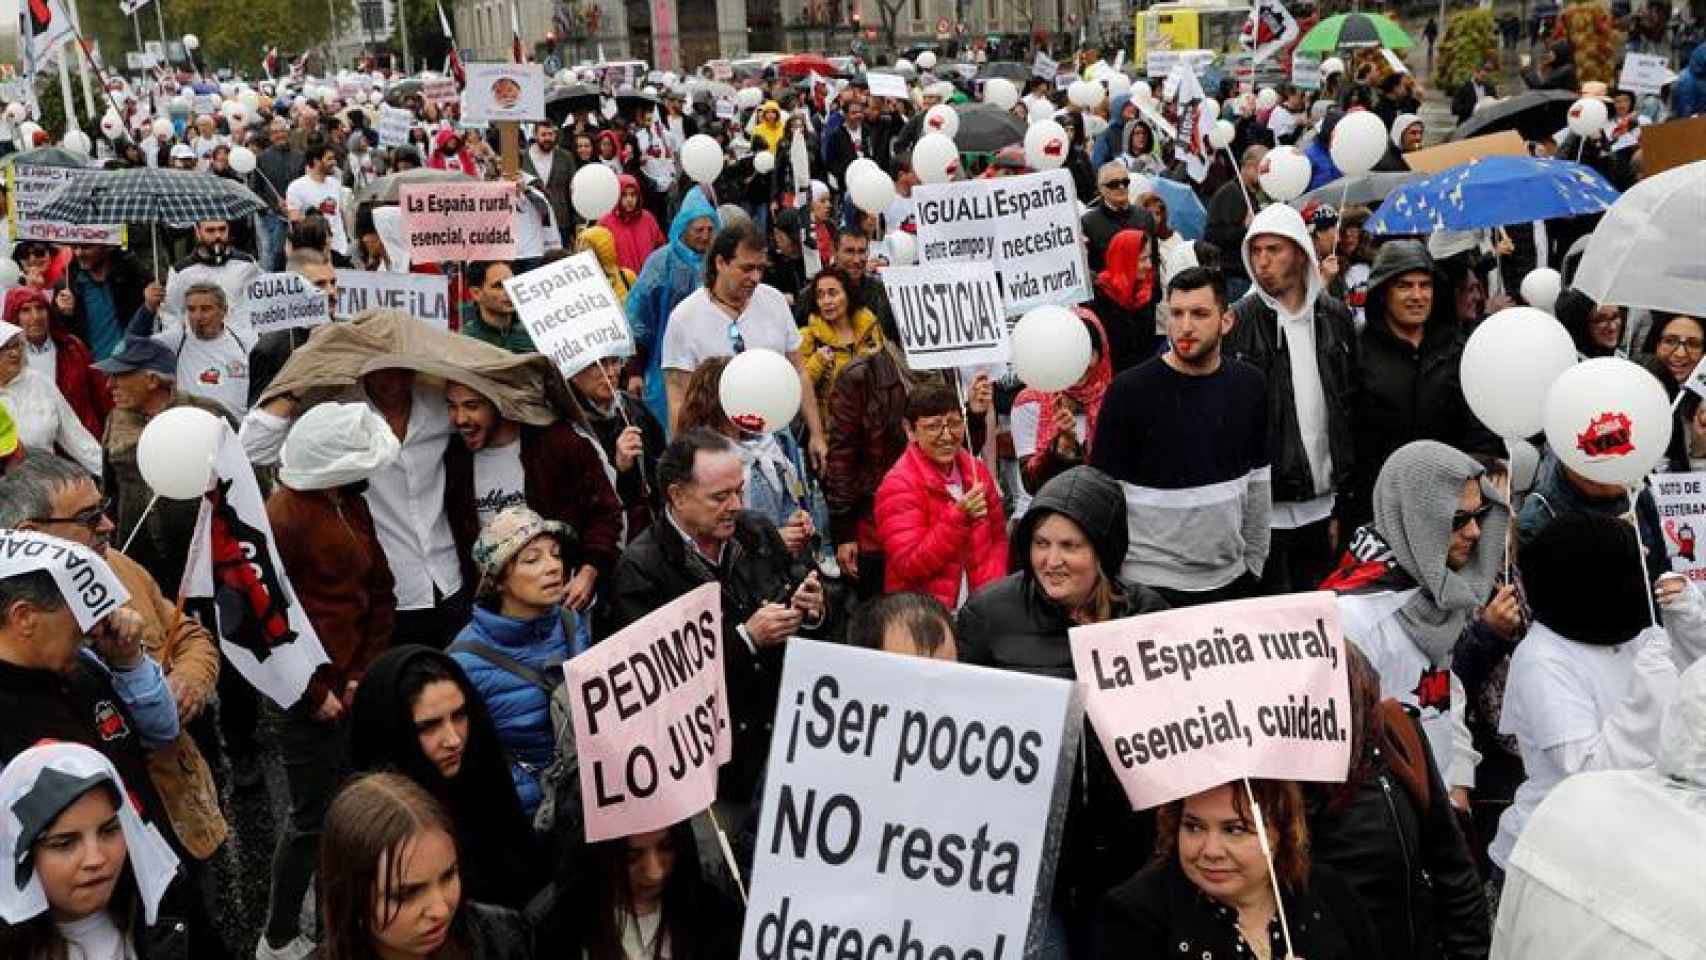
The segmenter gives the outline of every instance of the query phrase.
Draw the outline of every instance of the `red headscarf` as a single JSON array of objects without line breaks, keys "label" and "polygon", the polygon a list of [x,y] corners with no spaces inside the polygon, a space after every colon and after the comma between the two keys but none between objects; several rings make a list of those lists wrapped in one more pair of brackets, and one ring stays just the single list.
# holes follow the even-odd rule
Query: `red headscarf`
[{"label": "red headscarf", "polygon": [[1110,243],[1106,253],[1104,270],[1096,276],[1096,284],[1110,299],[1128,311],[1137,311],[1148,305],[1153,295],[1153,267],[1142,254],[1146,239],[1145,230],[1125,229],[1117,233]]},{"label": "red headscarf", "polygon": [[1078,382],[1062,391],[1048,392],[1027,388],[1014,398],[1015,407],[1035,401],[1039,406],[1038,432],[1035,448],[1039,452],[1051,449],[1057,432],[1054,420],[1056,398],[1062,396],[1069,398],[1086,419],[1086,436],[1082,438],[1081,446],[1087,459],[1090,452],[1103,399],[1113,376],[1112,364],[1103,323],[1092,313],[1081,307],[1074,307],[1074,312],[1092,331],[1092,341],[1097,353],[1090,368]]},{"label": "red headscarf", "polygon": [[[638,179],[630,174],[619,174],[618,178],[619,186],[619,198],[617,206],[613,209],[612,213],[620,222],[629,223],[638,220],[646,208],[643,201],[644,199]],[[631,192],[641,200],[632,211],[625,210],[620,201],[620,197],[625,196]]]},{"label": "red headscarf", "polygon": [[3,309],[0,313],[0,318],[5,322],[20,326],[17,319],[20,311],[26,306],[34,304],[50,309],[48,297],[43,292],[27,285],[20,285],[6,290]]}]

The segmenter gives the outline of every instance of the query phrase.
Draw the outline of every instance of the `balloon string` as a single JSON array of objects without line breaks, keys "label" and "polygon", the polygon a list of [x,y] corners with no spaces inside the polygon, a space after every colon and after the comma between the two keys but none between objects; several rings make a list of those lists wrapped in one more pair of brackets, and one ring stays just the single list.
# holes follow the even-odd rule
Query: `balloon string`
[{"label": "balloon string", "polygon": [[1641,526],[1637,503],[1636,487],[1628,487],[1629,505],[1638,548],[1638,556],[1643,576],[1644,591],[1649,612],[1650,624],[1654,627],[1658,626],[1655,602],[1651,576],[1647,561],[1646,550],[1641,533]]},{"label": "balloon string", "polygon": [[1223,149],[1226,154],[1233,169],[1234,179],[1238,184],[1250,216],[1254,218],[1256,212],[1250,195],[1246,186],[1242,180],[1241,172],[1229,145]]},{"label": "balloon string", "polygon": [[146,519],[160,498],[160,495],[156,493],[149,501],[123,545],[120,552],[128,555],[131,545],[139,534]]}]

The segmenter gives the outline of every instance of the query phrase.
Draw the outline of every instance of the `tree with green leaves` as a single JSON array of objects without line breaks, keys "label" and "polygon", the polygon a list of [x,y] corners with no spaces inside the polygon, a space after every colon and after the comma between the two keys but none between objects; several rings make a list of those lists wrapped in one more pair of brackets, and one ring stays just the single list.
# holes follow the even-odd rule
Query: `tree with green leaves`
[{"label": "tree with green leaves", "polygon": [[1500,58],[1496,25],[1491,9],[1472,9],[1457,12],[1450,16],[1440,40],[1434,63],[1433,82],[1436,89],[1449,92],[1457,89],[1469,80],[1478,65],[1490,65],[1496,70]]}]

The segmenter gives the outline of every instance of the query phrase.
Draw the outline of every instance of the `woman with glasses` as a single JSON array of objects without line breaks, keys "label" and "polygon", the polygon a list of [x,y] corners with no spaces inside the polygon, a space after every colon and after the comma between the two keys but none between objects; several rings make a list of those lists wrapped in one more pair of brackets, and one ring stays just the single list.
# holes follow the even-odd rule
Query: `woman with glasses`
[{"label": "woman with glasses", "polygon": [[[1706,354],[1706,321],[1687,315],[1655,312],[1643,343],[1642,356],[1646,367],[1661,383],[1674,401]],[[1672,471],[1685,472],[1689,470],[1689,451],[1693,420],[1700,403],[1698,394],[1688,390],[1680,402],[1673,407],[1673,418],[1676,424],[1666,451],[1666,468]]]},{"label": "woman with glasses", "polygon": [[970,594],[1006,573],[1007,545],[1000,490],[981,460],[966,449],[966,416],[955,390],[938,382],[919,385],[908,397],[904,419],[908,446],[877,489],[874,510],[878,535],[885,558],[885,592],[914,591],[930,593],[950,609],[957,609]]},{"label": "woman with glasses", "polygon": [[[19,442],[27,449],[62,452],[92,475],[100,475],[102,467],[101,445],[85,426],[52,377],[26,362],[26,337],[23,329],[9,322],[0,321],[0,400],[17,425]],[[14,288],[8,292],[5,304],[5,316],[13,317],[23,302],[46,305],[40,292],[27,288]]]}]

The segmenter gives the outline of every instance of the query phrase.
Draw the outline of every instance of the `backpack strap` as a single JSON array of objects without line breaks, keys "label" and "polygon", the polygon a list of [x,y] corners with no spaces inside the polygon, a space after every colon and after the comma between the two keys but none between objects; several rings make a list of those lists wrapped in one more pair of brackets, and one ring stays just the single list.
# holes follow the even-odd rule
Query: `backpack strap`
[{"label": "backpack strap", "polygon": [[473,641],[456,641],[446,648],[446,653],[468,652],[481,658],[502,670],[540,689],[549,697],[561,683],[560,677],[554,683],[551,677],[557,676],[556,671],[545,674],[517,660],[489,645]]}]

